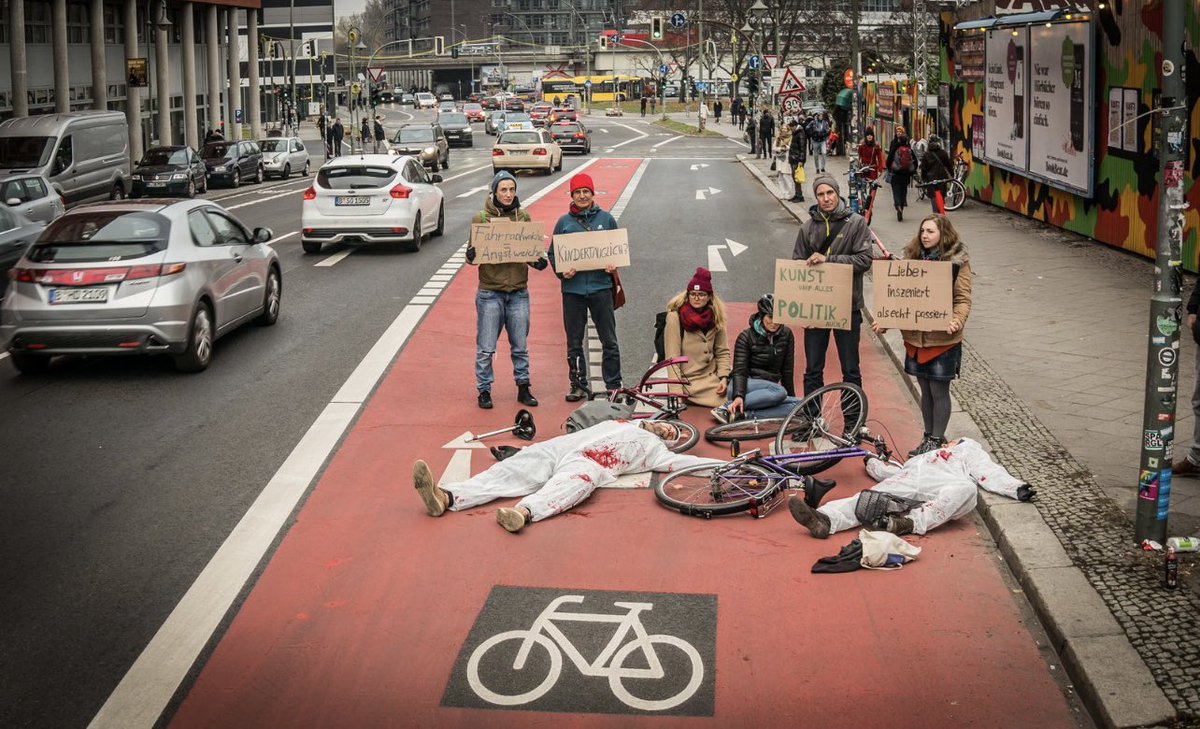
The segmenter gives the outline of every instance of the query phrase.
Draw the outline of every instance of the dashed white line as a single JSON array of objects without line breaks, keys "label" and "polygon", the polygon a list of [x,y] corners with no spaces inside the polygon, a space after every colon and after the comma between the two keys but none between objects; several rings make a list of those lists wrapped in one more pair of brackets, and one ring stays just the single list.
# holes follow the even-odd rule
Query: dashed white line
[{"label": "dashed white line", "polygon": [[483,165],[478,167],[472,168],[454,176],[443,178],[442,182],[445,183],[468,175],[472,173],[486,168],[491,165]]},{"label": "dashed white line", "polygon": [[282,235],[277,236],[271,240],[267,242],[267,245],[273,245],[286,239],[292,236],[298,235],[300,231],[296,230]]},{"label": "dashed white line", "polygon": [[683,138],[683,136],[675,136],[652,145],[652,149],[656,149],[660,147]]},{"label": "dashed white line", "polygon": [[317,267],[332,267],[350,255],[356,249],[352,248],[347,248],[347,249],[332,255],[314,264]]}]

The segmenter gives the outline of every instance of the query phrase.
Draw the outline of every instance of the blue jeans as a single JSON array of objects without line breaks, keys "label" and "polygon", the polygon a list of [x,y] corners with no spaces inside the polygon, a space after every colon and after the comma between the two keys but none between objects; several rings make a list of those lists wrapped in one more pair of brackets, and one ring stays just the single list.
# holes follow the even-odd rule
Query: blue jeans
[{"label": "blue jeans", "polygon": [[767,418],[786,417],[801,399],[787,395],[786,389],[780,384],[756,378],[748,378],[746,392],[743,397],[743,403],[745,411],[745,417],[762,419]]},{"label": "blue jeans", "polygon": [[529,384],[529,363],[527,340],[530,324],[530,306],[527,288],[513,292],[502,292],[478,289],[476,298],[477,320],[477,348],[475,368],[477,387],[478,391],[490,391],[494,379],[493,360],[501,328],[507,331],[513,365],[514,380],[518,384]]},{"label": "blue jeans", "polygon": [[816,170],[820,172],[825,171],[827,148],[827,140],[814,140],[812,144],[815,161]]}]

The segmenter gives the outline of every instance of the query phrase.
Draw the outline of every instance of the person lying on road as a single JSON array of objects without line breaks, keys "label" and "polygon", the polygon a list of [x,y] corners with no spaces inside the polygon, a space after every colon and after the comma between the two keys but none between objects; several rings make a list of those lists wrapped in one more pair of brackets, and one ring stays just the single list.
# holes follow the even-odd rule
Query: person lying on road
[{"label": "person lying on road", "polygon": [[[873,490],[920,503],[905,514],[889,514],[866,526],[901,535],[913,533],[922,535],[948,521],[966,516],[976,507],[977,487],[1022,501],[1029,501],[1037,493],[1030,486],[1010,474],[990,457],[976,441],[962,437],[936,450],[910,458],[902,467],[889,464],[877,458],[867,458],[867,473],[879,483]],[[856,511],[859,495],[833,501],[815,510],[796,494],[789,497],[788,503],[792,516],[816,538],[824,539],[834,533],[861,526]]]},{"label": "person lying on road", "polygon": [[508,531],[516,534],[528,524],[561,513],[583,501],[597,488],[612,484],[619,475],[650,471],[667,472],[688,466],[721,464],[720,460],[672,453],[662,440],[677,437],[674,424],[650,420],[613,420],[526,447],[466,481],[442,486],[436,485],[426,461],[418,460],[413,465],[413,483],[430,516],[439,517],[447,510],[462,511],[500,498],[523,497],[515,506],[497,509],[497,522]]}]

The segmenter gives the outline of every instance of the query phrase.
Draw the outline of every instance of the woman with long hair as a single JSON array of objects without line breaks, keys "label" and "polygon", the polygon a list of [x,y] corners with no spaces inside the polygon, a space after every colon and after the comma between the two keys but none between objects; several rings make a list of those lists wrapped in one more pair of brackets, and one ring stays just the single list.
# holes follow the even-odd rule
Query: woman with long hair
[{"label": "woman with long hair", "polygon": [[666,323],[664,331],[664,351],[667,358],[687,356],[688,362],[679,367],[677,374],[691,383],[679,392],[692,404],[711,408],[725,404],[729,376],[732,370],[732,359],[727,340],[727,320],[724,304],[713,292],[711,274],[706,268],[698,268],[684,291],[671,299],[666,306]]}]

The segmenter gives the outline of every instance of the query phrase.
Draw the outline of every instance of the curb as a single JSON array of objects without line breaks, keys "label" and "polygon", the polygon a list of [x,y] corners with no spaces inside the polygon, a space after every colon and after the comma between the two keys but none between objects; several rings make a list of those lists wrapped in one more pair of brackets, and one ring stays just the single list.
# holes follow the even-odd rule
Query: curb
[{"label": "curb", "polygon": [[[1080,569],[1074,567],[1055,533],[1046,524],[1034,504],[1015,502],[987,492],[981,492],[977,510],[1009,567],[1033,607],[1054,648],[1074,682],[1074,688],[1098,725],[1113,729],[1127,729],[1171,723],[1177,714],[1125,633]],[[920,402],[915,379],[903,373],[904,351],[900,332],[893,330],[876,337],[904,380],[915,402]],[[991,450],[979,427],[952,396],[951,429],[980,442],[986,450]],[[772,195],[774,186],[768,176],[739,154],[738,159]],[[798,206],[779,200],[782,207],[798,220],[802,220]],[[864,277],[864,296],[871,288],[870,276]],[[864,311],[864,324],[871,321],[870,311]]]}]

